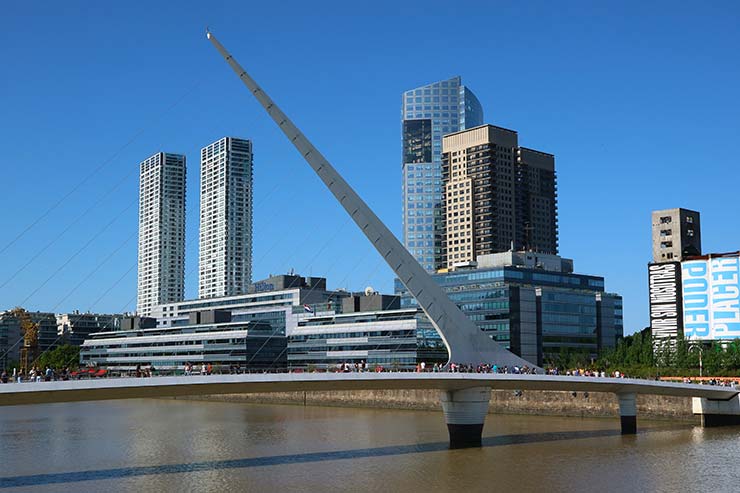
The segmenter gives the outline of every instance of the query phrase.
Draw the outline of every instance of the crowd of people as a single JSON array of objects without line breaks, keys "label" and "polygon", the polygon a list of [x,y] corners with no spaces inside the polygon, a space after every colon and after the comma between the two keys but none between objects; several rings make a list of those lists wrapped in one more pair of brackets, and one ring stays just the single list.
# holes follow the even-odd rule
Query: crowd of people
[{"label": "crowd of people", "polygon": [[452,363],[440,366],[438,371],[436,368],[438,364],[435,364],[435,369],[432,371],[437,371],[457,373],[486,373],[509,374],[537,374],[537,368],[525,365],[520,367],[515,365],[510,367],[508,365],[500,366],[496,364],[490,364],[484,363],[476,365]]},{"label": "crowd of people", "polygon": [[608,377],[617,378],[625,378],[625,375],[618,370],[608,373],[603,370],[575,369],[564,371],[556,367],[554,368],[548,368],[545,374],[552,375],[578,376],[593,377],[599,377],[604,378]]},{"label": "crowd of people", "polygon": [[17,383],[30,382],[34,382],[66,380],[70,380],[70,370],[66,367],[58,369],[47,366],[43,371],[38,367],[34,367],[26,374],[19,372],[17,368],[13,368],[11,375],[4,369],[0,374],[0,383],[6,383],[13,382]]},{"label": "crowd of people", "polygon": [[706,384],[714,386],[729,387],[735,387],[740,385],[738,381],[730,379],[712,378],[693,378],[685,377],[682,379],[682,383],[697,384]]},{"label": "crowd of people", "polygon": [[328,366],[326,370],[321,369],[308,371],[333,371],[339,373],[360,373],[369,371],[380,372],[397,371],[406,372],[413,371],[419,373],[427,372],[476,373],[515,374],[537,375],[535,374],[575,376],[625,378],[624,374],[618,370],[608,373],[603,370],[575,369],[562,369],[553,367],[543,370],[525,365],[521,366],[514,365],[510,366],[506,365],[500,366],[496,364],[483,363],[475,365],[451,362],[446,364],[435,363],[431,365],[421,362],[417,364],[414,369],[395,367],[390,369],[378,364],[372,369],[368,369],[368,364],[362,359],[360,362],[339,362],[333,368]]},{"label": "crowd of people", "polygon": [[[212,363],[206,363],[204,362],[199,365],[188,362],[186,362],[184,366],[184,375],[189,376],[194,374],[198,375],[211,375],[213,372],[213,367]],[[238,365],[231,365],[229,373],[235,373],[235,367]]]},{"label": "crowd of people", "polygon": [[[420,362],[411,368],[405,368],[395,365],[389,369],[379,364],[371,366],[364,360],[350,362],[344,361],[325,368],[310,368],[303,370],[274,369],[268,372],[328,372],[343,373],[388,372],[477,373],[510,374],[567,376],[611,378],[628,378],[619,370],[608,372],[604,370],[582,369],[563,369],[556,367],[551,367],[541,370],[535,367],[513,365],[513,366],[484,363],[475,365],[451,362],[445,364]],[[66,367],[60,370],[47,366],[43,371],[35,366],[26,375],[13,368],[11,375],[4,369],[0,374],[0,383],[18,382],[16,383],[66,380],[80,377],[80,372],[72,372]],[[183,375],[205,375],[219,374],[265,373],[269,370],[244,367],[239,364],[224,365],[215,365],[206,362],[194,364],[187,361],[181,369]],[[710,378],[695,378],[685,377],[679,380],[685,383],[693,383],[731,387],[739,384],[734,379]],[[122,372],[120,376],[150,377],[155,375],[155,369],[152,365],[144,367],[139,364],[134,371]],[[162,372],[162,374],[173,374],[172,370]]]}]

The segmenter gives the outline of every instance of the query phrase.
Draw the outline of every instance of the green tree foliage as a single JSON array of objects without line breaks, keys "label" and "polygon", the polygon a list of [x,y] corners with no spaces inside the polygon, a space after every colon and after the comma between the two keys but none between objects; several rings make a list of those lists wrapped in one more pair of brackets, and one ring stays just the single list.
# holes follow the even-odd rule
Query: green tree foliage
[{"label": "green tree foliage", "polygon": [[59,346],[52,350],[44,352],[39,359],[37,366],[42,370],[48,367],[59,369],[67,367],[71,369],[75,369],[79,367],[79,357],[80,349],[78,346],[68,345]]},{"label": "green tree foliage", "polygon": [[740,376],[740,341],[716,341],[701,343],[680,339],[654,346],[649,328],[620,340],[615,348],[604,351],[593,366],[610,371],[618,370],[628,375],[639,377],[672,376],[695,376],[699,374],[699,357],[701,352],[704,376]]}]

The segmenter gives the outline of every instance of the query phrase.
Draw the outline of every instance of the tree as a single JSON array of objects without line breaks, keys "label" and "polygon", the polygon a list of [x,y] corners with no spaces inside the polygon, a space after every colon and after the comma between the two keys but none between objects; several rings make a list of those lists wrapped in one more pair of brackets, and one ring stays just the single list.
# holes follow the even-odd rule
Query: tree
[{"label": "tree", "polygon": [[79,361],[80,347],[67,344],[59,346],[52,350],[44,352],[39,358],[37,366],[41,369],[48,367],[59,369],[67,367],[73,369],[79,367]]}]

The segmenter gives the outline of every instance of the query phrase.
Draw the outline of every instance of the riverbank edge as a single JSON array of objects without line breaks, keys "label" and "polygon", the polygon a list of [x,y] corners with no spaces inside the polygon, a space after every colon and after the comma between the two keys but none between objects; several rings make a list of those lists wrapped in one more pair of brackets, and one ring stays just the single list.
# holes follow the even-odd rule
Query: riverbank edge
[{"label": "riverbank edge", "polygon": [[[441,410],[438,390],[365,390],[355,391],[292,392],[241,394],[228,394],[178,397],[175,399],[261,404],[279,404],[313,406],[437,411]],[[617,397],[612,393],[575,393],[559,391],[525,391],[518,395],[508,390],[492,390],[488,414],[500,414],[587,417],[614,417],[619,415]],[[688,397],[637,395],[638,418],[667,419],[698,423],[700,419],[692,414],[692,400]]]}]

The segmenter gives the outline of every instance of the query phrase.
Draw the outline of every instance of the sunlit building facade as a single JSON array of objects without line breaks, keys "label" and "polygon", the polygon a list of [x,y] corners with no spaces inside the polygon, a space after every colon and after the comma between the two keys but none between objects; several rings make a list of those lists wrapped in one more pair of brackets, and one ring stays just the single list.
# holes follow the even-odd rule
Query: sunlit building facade
[{"label": "sunlit building facade", "polygon": [[153,307],[162,303],[181,301],[184,297],[185,209],[186,157],[182,155],[160,152],[140,163],[139,225],[137,311],[141,315],[148,315]]},{"label": "sunlit building facade", "polygon": [[484,125],[447,135],[443,139],[442,176],[445,198],[442,209],[446,224],[446,238],[442,245],[447,268],[474,261],[478,256],[499,252],[523,250],[546,254],[558,254],[557,193],[554,155],[518,146],[518,132],[491,125]]},{"label": "sunlit building facade", "polygon": [[483,111],[480,103],[472,91],[463,85],[460,76],[407,91],[402,96],[402,161],[403,231],[404,245],[426,270],[431,272],[443,266],[444,219],[441,210],[443,194],[442,183],[442,137],[447,134],[483,124]]},{"label": "sunlit building facade", "polygon": [[[602,349],[614,347],[623,334],[622,297],[604,290],[604,278],[573,273],[573,261],[553,255],[526,252],[505,252],[478,257],[477,268],[460,268],[452,271],[433,274],[433,278],[469,318],[490,337],[526,360],[538,365],[556,364],[563,354],[574,353],[596,358]],[[416,307],[417,302],[396,279],[396,293],[401,295],[401,308]]]},{"label": "sunlit building facade", "polygon": [[199,248],[199,298],[210,298],[246,294],[251,281],[252,263],[252,218],[253,152],[251,140],[225,137],[201,149],[200,231]]}]

